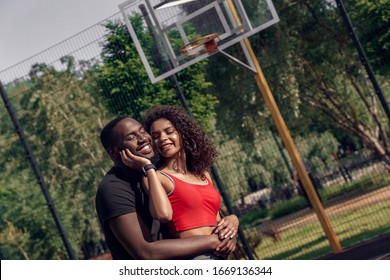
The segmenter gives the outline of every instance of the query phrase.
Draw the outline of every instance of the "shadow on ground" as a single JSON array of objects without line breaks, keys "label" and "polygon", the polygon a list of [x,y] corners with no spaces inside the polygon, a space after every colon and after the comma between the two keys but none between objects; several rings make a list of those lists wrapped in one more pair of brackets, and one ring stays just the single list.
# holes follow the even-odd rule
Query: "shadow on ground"
[{"label": "shadow on ground", "polygon": [[387,234],[376,238],[345,249],[342,253],[334,254],[327,255],[320,258],[322,260],[390,260],[390,234]]}]

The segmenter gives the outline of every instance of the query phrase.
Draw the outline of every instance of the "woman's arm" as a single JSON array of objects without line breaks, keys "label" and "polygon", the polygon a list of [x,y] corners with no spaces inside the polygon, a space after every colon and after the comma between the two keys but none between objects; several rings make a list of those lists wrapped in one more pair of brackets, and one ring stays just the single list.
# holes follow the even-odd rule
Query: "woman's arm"
[{"label": "woman's arm", "polygon": [[[155,169],[151,168],[146,171],[146,176],[142,180],[143,185],[148,194],[149,198],[149,210],[153,218],[161,222],[169,222],[172,218],[172,208],[167,196],[168,191],[165,190],[160,181],[160,179],[163,180],[162,176],[158,177],[158,174]],[[128,148],[120,152],[121,158],[124,164],[132,168],[135,162],[139,163],[143,166],[151,164],[151,160],[138,156],[134,155]]]},{"label": "woman's arm", "polygon": [[172,208],[170,202],[168,198],[167,193],[169,193],[168,187],[164,187],[161,181],[163,180],[162,176],[153,169],[149,169],[147,172],[147,176],[142,178],[142,182],[144,187],[148,194],[149,198],[149,210],[153,218],[163,223],[172,220]]},{"label": "woman's arm", "polygon": [[[238,217],[235,215],[231,215],[221,218],[220,212],[218,212],[216,217],[217,225],[217,226],[213,232],[219,234],[219,238],[221,239],[228,238],[233,239],[236,235],[238,230],[239,222]],[[211,176],[209,172],[205,171],[205,175],[210,182],[212,182]]]}]

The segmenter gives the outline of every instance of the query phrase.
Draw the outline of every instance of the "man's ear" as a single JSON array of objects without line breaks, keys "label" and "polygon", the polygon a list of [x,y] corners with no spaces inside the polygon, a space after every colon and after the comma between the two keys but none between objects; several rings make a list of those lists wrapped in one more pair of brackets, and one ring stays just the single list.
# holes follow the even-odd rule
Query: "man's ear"
[{"label": "man's ear", "polygon": [[118,149],[115,147],[109,147],[107,151],[111,158],[115,159],[116,158],[120,157]]}]

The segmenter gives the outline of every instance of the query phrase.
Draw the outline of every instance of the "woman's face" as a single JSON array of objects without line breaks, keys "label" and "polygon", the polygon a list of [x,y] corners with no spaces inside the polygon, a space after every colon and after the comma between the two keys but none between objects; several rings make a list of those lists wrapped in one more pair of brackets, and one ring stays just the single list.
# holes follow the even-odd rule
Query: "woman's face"
[{"label": "woman's face", "polygon": [[178,154],[182,147],[181,144],[181,138],[178,132],[174,126],[173,126],[169,120],[162,118],[153,122],[151,126],[151,135],[155,146],[160,156],[165,158],[169,158],[174,156]]}]

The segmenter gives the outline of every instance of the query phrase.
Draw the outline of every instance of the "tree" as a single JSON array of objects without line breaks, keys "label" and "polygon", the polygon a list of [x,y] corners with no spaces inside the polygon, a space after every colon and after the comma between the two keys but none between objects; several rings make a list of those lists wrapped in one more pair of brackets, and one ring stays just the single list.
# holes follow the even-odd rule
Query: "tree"
[{"label": "tree", "polygon": [[[125,25],[117,23],[110,22],[105,25],[109,32],[103,45],[103,64],[99,71],[98,83],[100,87],[100,91],[107,101],[109,110],[115,114],[129,115],[137,119],[141,119],[141,113],[148,108],[157,104],[171,104],[180,105],[174,86],[168,78],[155,84],[151,83]],[[217,102],[216,98],[210,94],[205,93],[211,84],[205,80],[204,72],[207,62],[203,61],[177,74],[178,79],[194,116],[201,124],[205,129],[210,129],[214,115],[214,108]],[[130,19],[139,37],[144,41],[142,45],[154,48],[153,43],[150,33],[142,26],[142,18],[139,16],[135,16]]]},{"label": "tree", "polygon": [[[389,127],[386,119],[378,104],[374,91],[364,75],[364,71],[346,32],[338,11],[329,1],[316,0],[312,1],[305,0],[301,1],[275,1],[281,21],[276,25],[253,36],[251,42],[259,59],[268,82],[285,120],[293,135],[311,130],[322,132],[336,126],[354,137],[358,137],[363,145],[388,161],[390,152],[388,139]],[[253,83],[248,82],[250,75],[244,71],[235,70],[229,75],[221,74],[227,72],[228,67],[222,63],[209,63],[209,78],[215,85],[214,89],[220,101],[217,113],[223,118],[218,118],[218,125],[235,136],[247,139],[249,134],[256,138],[266,127],[264,120],[268,113],[262,102],[258,92]],[[226,117],[233,120],[240,129],[229,129],[231,122],[227,125],[221,124]],[[239,92],[239,95],[230,95],[218,90],[228,88],[232,93]],[[217,82],[210,77],[219,74]],[[369,25],[376,25],[368,16]],[[227,106],[234,102],[235,106]]]},{"label": "tree", "polygon": [[[345,41],[346,35],[337,10],[321,1],[301,1],[293,11],[288,11],[287,18],[302,18],[306,19],[306,24],[294,26],[286,26],[285,32],[294,35],[289,37],[290,51],[294,58],[292,68],[294,75],[299,83],[298,87],[302,104],[323,112],[316,117],[321,122],[335,125],[360,138],[364,145],[386,160],[390,161],[390,153],[388,137],[388,125],[383,113],[378,107],[376,96],[367,79],[361,75],[362,67],[352,46]],[[323,34],[319,38],[318,34]]]},{"label": "tree", "polygon": [[360,40],[367,54],[371,61],[373,68],[382,70],[376,72],[383,73],[390,74],[390,64],[383,63],[383,59],[390,60],[390,1],[384,0],[359,0],[357,1],[345,1],[352,23],[356,29]]},{"label": "tree", "polygon": [[[15,105],[20,121],[43,175],[68,237],[78,258],[85,258],[82,248],[84,243],[92,241],[96,244],[102,237],[95,212],[94,203],[96,188],[100,179],[96,174],[104,174],[109,162],[104,161],[104,151],[100,146],[98,135],[102,126],[108,118],[102,105],[96,97],[86,91],[86,84],[93,84],[93,76],[84,71],[84,79],[77,78],[74,72],[70,72],[75,67],[69,67],[64,71],[57,71],[52,67],[42,64],[33,65],[29,87],[16,88],[9,94],[13,96],[22,96]],[[34,177],[17,138],[13,136],[11,145],[4,147],[5,158],[1,159],[2,164],[13,167],[8,169],[8,181],[2,181],[5,187],[1,189],[0,195],[2,215],[0,223],[0,234],[7,237],[11,231],[15,234],[15,238],[4,239],[2,253],[13,259],[25,258],[36,259],[67,259],[66,253],[52,218]],[[20,249],[12,250],[12,243],[20,240]]]}]

